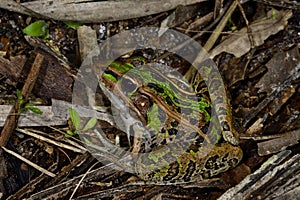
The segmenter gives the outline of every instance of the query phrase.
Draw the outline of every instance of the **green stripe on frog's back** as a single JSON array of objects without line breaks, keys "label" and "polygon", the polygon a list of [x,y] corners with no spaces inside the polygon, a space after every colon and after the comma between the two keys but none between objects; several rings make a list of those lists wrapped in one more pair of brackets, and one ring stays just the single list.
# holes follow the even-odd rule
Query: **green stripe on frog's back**
[{"label": "green stripe on frog's back", "polygon": [[[126,91],[129,88],[127,83],[123,89],[122,87],[122,79],[127,81],[130,79],[135,79],[136,83],[133,84],[139,84],[136,88],[141,85],[146,84],[153,91],[159,95],[161,95],[169,105],[172,104],[178,108],[185,109],[190,109],[195,112],[204,113],[206,122],[210,121],[210,114],[207,112],[210,107],[210,103],[208,98],[204,96],[197,97],[196,95],[190,92],[182,95],[180,88],[172,82],[165,77],[162,77],[156,70],[152,69],[139,68],[137,69],[130,63],[121,64],[120,62],[112,62],[109,66],[108,70],[104,71],[103,76],[105,78],[109,81],[111,81],[110,85],[118,82],[118,80],[121,80],[118,84],[122,89],[122,91]],[[145,64],[145,60],[141,57],[136,57],[130,62],[139,61]],[[190,113],[196,117],[198,116],[193,113]],[[130,96],[133,94],[126,94]],[[175,109],[172,110],[176,111]],[[122,76],[122,78],[119,77]]]},{"label": "green stripe on frog's back", "polygon": [[[182,95],[178,89],[178,87],[171,82],[157,74],[154,76],[157,78],[154,78],[153,73],[150,69],[140,68],[138,69],[133,69],[128,72],[125,76],[132,76],[129,74],[134,74],[140,86],[144,85],[151,89],[155,93],[163,97],[168,105],[172,104],[176,106],[176,107],[190,109],[196,112],[205,113],[206,121],[207,123],[210,119],[210,115],[207,110],[210,108],[210,104],[209,99],[204,96],[198,98],[195,93],[193,96],[186,97]],[[156,77],[160,76],[159,78]]]},{"label": "green stripe on frog's back", "polygon": [[[205,179],[227,170],[235,166],[241,160],[242,152],[240,148],[225,142],[218,143],[214,146],[211,144],[197,146],[197,148],[188,152],[184,143],[187,138],[184,134],[183,138],[178,138],[177,142],[160,146],[147,154],[139,154],[136,162],[135,171],[139,177],[147,181],[161,182],[162,181],[175,181],[180,180],[184,182]],[[205,112],[210,106],[208,101],[203,101],[204,105],[199,105],[199,99],[194,100],[188,99],[184,92],[175,92],[176,85],[171,82],[165,77],[157,77],[146,70],[142,71],[129,64],[123,71],[118,69],[121,65],[111,66],[112,71],[118,71],[110,74],[116,74],[115,79],[112,78],[108,79],[120,88],[119,81],[123,82],[120,75],[124,75],[122,78],[131,81],[136,84],[136,88],[142,88],[144,93],[154,100],[157,104],[147,113],[152,120],[149,124],[156,132],[160,132],[162,122],[154,121],[158,119],[158,112],[159,106],[163,107],[174,116],[179,116],[182,114],[174,110],[171,105],[183,108],[184,106],[196,112]],[[208,86],[214,109],[216,110],[216,116],[213,116],[212,122],[215,123],[221,122],[223,135],[226,140],[234,144],[226,134],[231,132],[231,115],[226,96],[225,89],[217,73],[210,68],[203,66],[204,73],[209,73],[210,77],[206,82]],[[196,126],[188,124],[183,125],[188,126],[186,136],[193,135],[190,130],[195,131]],[[208,137],[220,138],[220,131],[213,129]],[[151,88],[148,84],[149,82],[155,85]],[[171,103],[167,104],[167,98],[170,98]],[[192,85],[198,86],[199,81]],[[217,139],[213,141],[213,144],[217,143]],[[123,74],[120,71],[125,72],[132,72]],[[205,111],[198,108],[202,106]],[[164,102],[160,103],[161,98]],[[225,123],[229,124],[227,128]],[[146,83],[143,87],[139,87]]]},{"label": "green stripe on frog's back", "polygon": [[[128,78],[132,75],[126,75],[126,72],[131,72],[128,74],[134,74],[132,82],[137,81],[132,85],[136,84],[151,83],[147,85],[159,95],[163,97],[169,106],[171,104],[179,108],[186,109],[191,109],[195,112],[204,113],[206,121],[210,121],[210,116],[206,109],[211,106],[209,101],[205,100],[209,97],[200,97],[200,100],[193,100],[186,98],[182,92],[177,92],[182,90],[176,85],[166,77],[162,77],[157,73],[152,73],[152,70],[150,71],[140,69],[136,69],[132,62],[140,62],[140,64],[145,64],[145,59],[141,57],[137,57],[132,59],[131,59],[130,63],[120,64],[122,63],[114,62],[109,67],[113,73],[105,73],[104,77],[109,79],[114,85],[118,79],[119,81],[120,76],[124,75],[124,79]],[[225,89],[223,84],[218,71],[213,71],[216,70],[212,67],[206,66],[202,66],[201,74],[209,74],[209,78],[206,82],[209,88],[209,94],[211,99],[213,99],[213,107],[215,110],[219,121],[222,128],[222,133],[225,140],[233,144],[237,145],[238,143],[236,139],[237,134],[232,126],[231,117],[231,110],[227,101]],[[199,82],[197,79],[194,85],[196,91]],[[192,112],[191,116],[196,117]],[[137,84],[134,88],[138,88]],[[177,109],[172,109],[175,111]]]}]

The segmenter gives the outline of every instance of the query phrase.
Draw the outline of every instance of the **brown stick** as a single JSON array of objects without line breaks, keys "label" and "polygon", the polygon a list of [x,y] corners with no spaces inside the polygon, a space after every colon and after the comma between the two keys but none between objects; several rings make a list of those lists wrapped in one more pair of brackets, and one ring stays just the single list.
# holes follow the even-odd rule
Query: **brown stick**
[{"label": "brown stick", "polygon": [[[6,120],[2,131],[0,137],[0,146],[4,146],[8,143],[9,139],[12,134],[18,123],[19,115],[17,115],[18,111],[19,103],[20,102],[16,101],[13,108],[11,109],[10,114]],[[44,58],[45,57],[38,53],[33,64],[30,72],[23,87],[21,94],[24,99],[24,102],[26,102],[28,98],[28,97],[32,90],[37,78],[42,62]]]}]

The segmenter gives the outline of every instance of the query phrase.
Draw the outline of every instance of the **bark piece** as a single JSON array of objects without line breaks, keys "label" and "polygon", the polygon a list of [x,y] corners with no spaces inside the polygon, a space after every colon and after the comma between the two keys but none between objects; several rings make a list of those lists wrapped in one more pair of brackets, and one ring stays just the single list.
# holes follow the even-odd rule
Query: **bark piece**
[{"label": "bark piece", "polygon": [[300,180],[300,167],[299,169],[300,158],[299,154],[294,155],[293,157],[289,158],[291,151],[283,151],[268,159],[260,168],[253,173],[248,176],[239,184],[232,188],[226,192],[220,197],[217,199],[228,200],[233,200],[256,199],[273,199],[277,198],[280,199],[288,193],[294,193],[299,188]]},{"label": "bark piece", "polygon": [[[51,18],[56,20],[67,21],[94,22],[104,22],[122,20],[150,15],[174,9],[180,5],[189,5],[201,2],[208,1],[206,0],[169,0],[163,1],[159,0],[143,1],[131,0],[101,1],[79,0],[63,0],[59,1],[47,0],[39,0],[37,1],[26,2],[19,4],[22,6],[15,5],[16,3],[12,6],[12,1],[7,2],[5,1],[0,2],[0,7],[8,9],[12,11],[20,12],[26,14],[38,13],[46,18]],[[27,11],[30,10],[31,12]]]}]

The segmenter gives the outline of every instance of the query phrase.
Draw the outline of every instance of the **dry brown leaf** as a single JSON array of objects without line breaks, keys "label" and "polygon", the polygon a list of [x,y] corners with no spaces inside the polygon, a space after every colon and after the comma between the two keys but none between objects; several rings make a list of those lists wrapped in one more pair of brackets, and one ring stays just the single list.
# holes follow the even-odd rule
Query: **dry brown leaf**
[{"label": "dry brown leaf", "polygon": [[[252,31],[254,43],[255,47],[263,44],[265,39],[272,35],[277,33],[281,30],[283,30],[285,25],[287,24],[287,20],[292,16],[292,10],[284,10],[280,11],[274,10],[270,10],[267,14],[267,16],[261,19],[254,21],[250,26]],[[239,31],[234,33],[228,38],[210,52],[210,57],[213,58],[222,52],[232,53],[235,57],[240,57],[245,54],[250,50],[251,44],[247,32],[247,28],[245,27]]]}]

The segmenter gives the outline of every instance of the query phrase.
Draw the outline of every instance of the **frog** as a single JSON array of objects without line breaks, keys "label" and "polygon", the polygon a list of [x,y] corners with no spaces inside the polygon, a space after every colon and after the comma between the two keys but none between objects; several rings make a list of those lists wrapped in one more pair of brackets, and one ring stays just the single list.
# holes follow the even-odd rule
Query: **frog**
[{"label": "frog", "polygon": [[[205,72],[211,74],[213,78],[207,82],[209,86],[203,87],[203,81],[200,76],[193,84],[184,81],[176,69],[171,69],[156,63],[147,64],[147,60],[141,56],[136,56],[122,61],[113,61],[108,66],[96,66],[100,69],[99,78],[99,86],[110,101],[112,106],[118,113],[121,125],[120,127],[128,136],[129,141],[131,136],[137,139],[135,143],[138,148],[138,152],[130,153],[123,150],[110,142],[101,131],[94,131],[103,145],[101,149],[117,165],[135,174],[144,181],[158,183],[184,183],[208,179],[237,166],[243,157],[243,151],[238,145],[238,134],[233,125],[230,105],[224,96],[222,80],[213,74],[216,73],[210,66],[203,66]],[[127,159],[118,159],[121,155]],[[213,88],[209,90],[204,87]]]}]

